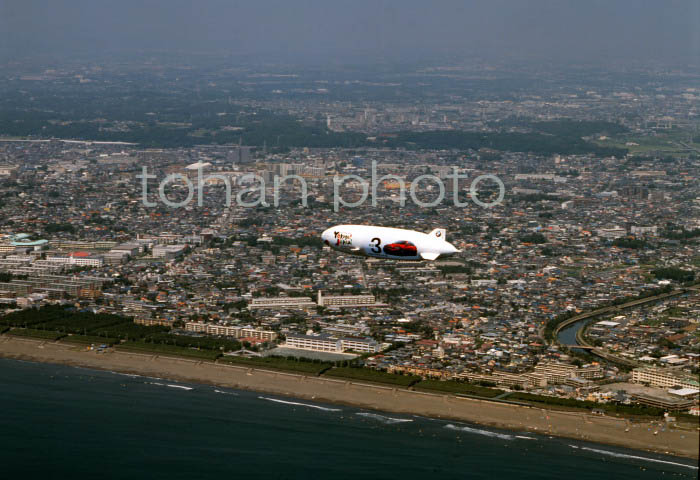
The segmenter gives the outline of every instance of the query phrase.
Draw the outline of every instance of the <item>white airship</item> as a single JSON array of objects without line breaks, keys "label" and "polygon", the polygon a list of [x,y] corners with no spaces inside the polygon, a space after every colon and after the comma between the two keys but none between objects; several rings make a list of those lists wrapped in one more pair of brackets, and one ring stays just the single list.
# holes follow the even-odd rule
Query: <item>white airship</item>
[{"label": "white airship", "polygon": [[327,229],[322,234],[322,242],[334,249],[345,253],[386,259],[401,260],[427,260],[431,261],[441,257],[450,256],[460,251],[446,240],[446,229],[436,229],[427,234],[417,231],[377,226],[359,225],[339,225]]}]

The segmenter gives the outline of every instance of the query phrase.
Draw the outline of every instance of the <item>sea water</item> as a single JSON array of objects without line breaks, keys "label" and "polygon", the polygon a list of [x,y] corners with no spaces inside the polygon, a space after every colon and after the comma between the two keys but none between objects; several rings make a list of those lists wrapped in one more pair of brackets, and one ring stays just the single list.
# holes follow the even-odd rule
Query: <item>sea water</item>
[{"label": "sea water", "polygon": [[581,479],[626,478],[635,479],[698,478],[697,461],[521,432],[505,431],[464,423],[380,412],[265,394],[64,366],[0,359],[0,475],[4,478],[64,478],[197,479],[206,478],[423,479],[427,478],[486,479],[500,478],[537,479]]}]

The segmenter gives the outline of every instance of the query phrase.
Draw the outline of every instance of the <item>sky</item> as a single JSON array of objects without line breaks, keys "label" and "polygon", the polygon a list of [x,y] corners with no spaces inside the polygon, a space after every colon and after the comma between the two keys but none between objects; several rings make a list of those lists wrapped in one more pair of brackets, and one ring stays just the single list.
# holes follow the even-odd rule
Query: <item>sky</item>
[{"label": "sky", "polygon": [[186,1],[178,0],[0,0],[0,48],[3,58],[20,59],[41,55],[64,57],[87,54],[107,57],[111,54],[145,51],[206,52],[288,59],[311,58],[322,60],[333,59],[419,58],[480,55],[488,59],[510,58],[593,63],[621,59],[659,62],[680,60],[697,64],[700,60],[700,0],[396,0],[284,0],[235,1],[213,0]]}]

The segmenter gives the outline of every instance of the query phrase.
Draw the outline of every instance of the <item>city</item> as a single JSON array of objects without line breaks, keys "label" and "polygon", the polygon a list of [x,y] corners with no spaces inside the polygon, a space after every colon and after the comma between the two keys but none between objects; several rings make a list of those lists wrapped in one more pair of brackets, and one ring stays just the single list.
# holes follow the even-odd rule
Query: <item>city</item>
[{"label": "city", "polygon": [[[295,356],[336,361],[359,357],[359,366],[428,378],[459,380],[511,390],[606,403],[611,400],[659,406],[697,414],[698,290],[692,285],[698,264],[698,149],[678,139],[688,136],[692,140],[698,122],[692,123],[700,94],[684,87],[630,121],[624,113],[624,106],[648,99],[644,93],[615,92],[604,99],[592,93],[540,100],[550,108],[547,114],[538,113],[538,102],[521,102],[536,113],[519,122],[554,132],[576,128],[600,130],[588,136],[601,144],[625,145],[630,151],[607,156],[593,147],[588,154],[515,153],[490,147],[435,149],[364,145],[351,148],[247,147],[236,144],[146,149],[120,141],[8,140],[1,141],[4,225],[0,268],[5,272],[0,288],[6,309],[66,304],[81,311],[130,316],[137,325],[164,327],[174,335],[191,339],[203,335],[232,340],[224,356]],[[278,111],[283,107],[297,115],[328,116],[328,131],[346,131],[382,138],[382,130],[420,132],[435,129],[489,131],[495,124],[512,122],[513,106],[503,111],[490,104],[480,106],[478,119],[471,118],[474,106],[467,102],[428,106],[427,118],[406,123],[401,105],[354,114],[354,104],[334,105],[333,118],[323,102],[302,100],[292,107],[271,102],[243,107],[256,114],[256,108]],[[425,231],[440,225],[463,254],[431,264],[340,257],[321,244],[319,235],[328,226],[350,218],[370,225],[400,226]],[[628,311],[604,314],[585,331],[589,340],[619,361],[603,361],[589,351],[571,347],[580,341],[553,337],[548,327],[563,316],[588,312],[617,300],[662,290],[677,292],[677,295]],[[617,97],[616,112],[626,123],[560,119],[573,106],[586,112],[582,119]],[[470,201],[474,189],[482,205],[499,195],[494,183],[472,181],[481,175],[495,175],[506,185],[502,203],[484,206]],[[680,381],[640,381],[637,373],[653,368]],[[443,181],[442,202],[432,201],[439,192],[432,181],[411,182],[423,174]],[[372,179],[371,196],[362,205],[363,179]],[[636,145],[669,142],[671,149],[646,147],[633,154]],[[340,194],[333,179],[351,175],[342,185],[343,204],[334,198]],[[655,387],[639,398],[638,383]],[[196,185],[197,203],[182,179]],[[669,394],[666,387],[683,386],[681,396]],[[109,338],[118,348],[127,337]],[[147,328],[138,339],[150,338]]]},{"label": "city", "polygon": [[[275,435],[280,423],[299,436],[324,423],[305,414],[336,415],[335,423],[357,415],[375,432],[423,441],[440,458],[440,442],[456,446],[473,434],[504,442],[566,440],[568,448],[605,456],[591,444],[646,451],[648,462],[695,461],[679,466],[696,470],[700,407],[700,68],[695,57],[634,56],[630,45],[621,60],[578,47],[577,55],[517,58],[517,40],[510,37],[511,50],[406,50],[395,45],[396,57],[359,50],[332,58],[305,43],[298,56],[277,45],[261,50],[269,39],[239,25],[235,35],[253,39],[237,54],[202,39],[200,47],[130,48],[107,54],[99,48],[56,56],[0,56],[0,362],[11,366],[2,385],[22,385],[26,361],[44,365],[33,385],[56,385],[52,398],[69,391],[85,409],[80,389],[59,386],[72,375],[154,404],[143,407],[142,421],[156,431],[169,423],[148,419],[157,412],[187,426],[191,412],[217,411],[196,421]],[[324,233],[336,225],[391,227],[439,235],[455,248],[411,261],[349,254],[332,248]],[[175,406],[146,388],[229,395],[227,400],[198,397]],[[194,32],[199,27],[150,12],[143,17]],[[333,36],[321,22],[307,34],[320,44]],[[244,465],[245,440],[226,451]],[[459,33],[474,41],[496,35],[477,28],[480,33]],[[422,35],[403,32],[396,35],[408,46]],[[289,22],[255,13],[283,31]],[[248,412],[229,425],[229,408]],[[130,17],[139,36],[151,28]],[[441,421],[439,435],[429,428],[427,421]],[[218,7],[234,18],[238,7]],[[227,22],[222,38],[234,41]],[[334,436],[347,427],[334,423]],[[207,10],[208,24],[220,25]],[[222,439],[210,432],[200,438]]]}]

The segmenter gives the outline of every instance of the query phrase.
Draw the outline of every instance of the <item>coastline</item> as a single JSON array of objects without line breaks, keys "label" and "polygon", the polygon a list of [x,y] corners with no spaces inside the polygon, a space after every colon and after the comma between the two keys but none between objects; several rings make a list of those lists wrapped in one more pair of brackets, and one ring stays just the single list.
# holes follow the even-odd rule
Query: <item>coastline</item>
[{"label": "coastline", "polygon": [[3,335],[0,339],[0,358],[52,363],[154,377],[254,391],[401,414],[414,414],[429,417],[461,421],[515,431],[524,431],[694,459],[698,459],[699,430],[660,429],[658,421],[633,422],[628,419],[508,404],[438,393],[423,392],[367,383],[232,365],[227,365],[159,355],[116,351],[98,354],[72,344],[11,337]]}]

